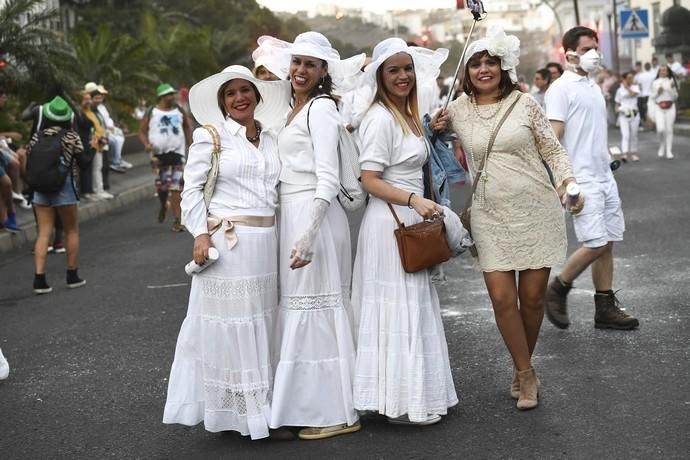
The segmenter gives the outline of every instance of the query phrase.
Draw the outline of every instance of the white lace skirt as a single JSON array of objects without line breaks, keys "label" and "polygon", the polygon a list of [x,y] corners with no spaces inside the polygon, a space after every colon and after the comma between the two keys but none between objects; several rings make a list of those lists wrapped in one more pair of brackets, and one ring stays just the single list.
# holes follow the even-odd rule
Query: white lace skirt
[{"label": "white lace skirt", "polygon": [[[358,328],[357,354],[354,389],[355,409],[375,411],[390,417],[396,417],[407,414],[412,421],[424,421],[429,414],[445,415],[448,408],[458,403],[449,362],[448,352],[437,293],[427,270],[412,274],[407,273],[402,269],[394,233],[396,223],[386,203],[372,197],[364,215],[360,230],[353,276],[352,303]],[[404,206],[394,206],[399,218],[409,225],[422,220],[415,211]]]},{"label": "white lace skirt", "polygon": [[302,269],[289,269],[291,249],[309,225],[313,193],[302,193],[281,200],[280,239],[280,280],[281,296],[276,337],[278,362],[275,372],[272,408],[271,427],[292,426],[325,427],[344,423],[353,424],[358,418],[352,402],[352,384],[355,356],[354,343],[349,314],[349,288],[351,271],[350,238],[347,218],[338,202],[332,202],[317,235],[312,262]]},{"label": "white lace skirt", "polygon": [[270,397],[272,380],[271,343],[275,313],[278,305],[277,282],[277,232],[275,227],[266,228],[235,226],[239,243],[231,250],[227,249],[222,230],[213,235],[213,243],[220,253],[220,258],[216,263],[192,279],[188,310],[179,334],[169,382],[163,422],[195,425],[203,421],[206,429],[212,432],[235,430],[254,439],[267,437],[270,418]]}]

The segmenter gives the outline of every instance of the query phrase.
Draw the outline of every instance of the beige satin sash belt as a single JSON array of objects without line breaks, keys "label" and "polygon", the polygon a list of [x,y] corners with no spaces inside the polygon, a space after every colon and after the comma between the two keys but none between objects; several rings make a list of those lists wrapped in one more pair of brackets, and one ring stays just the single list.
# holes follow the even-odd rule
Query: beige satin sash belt
[{"label": "beige satin sash belt", "polygon": [[209,237],[222,227],[224,227],[225,239],[228,249],[232,249],[239,242],[235,231],[235,225],[255,227],[271,227],[275,225],[275,216],[232,216],[224,218],[220,218],[209,214],[207,221],[208,225]]}]

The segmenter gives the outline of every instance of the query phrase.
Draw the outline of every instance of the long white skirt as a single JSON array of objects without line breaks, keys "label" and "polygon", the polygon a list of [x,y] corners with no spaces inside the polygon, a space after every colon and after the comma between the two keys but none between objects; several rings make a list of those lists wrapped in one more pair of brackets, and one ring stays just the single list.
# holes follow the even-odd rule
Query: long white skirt
[{"label": "long white skirt", "polygon": [[[394,218],[385,201],[372,197],[365,212],[360,230],[353,276],[352,303],[358,328],[357,354],[354,389],[355,408],[359,410],[375,411],[390,417],[398,417],[406,413],[411,421],[425,421],[428,414],[446,415],[448,408],[458,403],[450,367],[438,296],[427,270],[411,274],[406,273],[402,267],[393,231],[397,227]],[[408,225],[419,222],[423,219],[413,210],[405,206],[394,206],[398,217]]]},{"label": "long white skirt", "polygon": [[354,341],[350,321],[349,289],[351,272],[350,237],[347,219],[341,205],[335,199],[330,205],[315,242],[313,261],[303,268],[293,270],[289,268],[291,249],[310,223],[310,212],[313,200],[313,192],[304,192],[296,196],[282,197],[280,225],[280,283],[281,295],[276,338],[278,362],[275,372],[272,408],[271,427],[290,426],[323,427],[346,423],[353,424],[358,418],[352,402],[352,385],[355,357]]},{"label": "long white skirt", "polygon": [[277,227],[268,228],[235,226],[238,242],[232,250],[227,249],[222,229],[212,236],[213,243],[220,253],[220,258],[215,264],[192,278],[188,310],[179,335],[171,371],[163,422],[195,425],[203,421],[206,430],[213,432],[233,430],[256,439],[267,437],[270,418],[270,396],[272,380],[271,342],[275,314],[278,302],[277,283]]}]

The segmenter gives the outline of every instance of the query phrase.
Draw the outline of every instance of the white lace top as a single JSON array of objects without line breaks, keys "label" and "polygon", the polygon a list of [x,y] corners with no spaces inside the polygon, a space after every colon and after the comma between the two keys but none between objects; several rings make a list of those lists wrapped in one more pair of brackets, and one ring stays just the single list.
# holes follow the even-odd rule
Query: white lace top
[{"label": "white lace top", "polygon": [[[567,246],[564,217],[561,203],[541,160],[548,164],[558,186],[565,179],[573,176],[571,165],[567,154],[557,139],[543,110],[532,96],[524,94],[498,132],[475,195],[472,206],[472,232],[479,254],[479,268],[483,271],[501,271],[534,269],[552,266],[564,261]],[[463,146],[473,178],[477,176],[477,169],[487,151],[489,139],[498,122],[518,94],[515,90],[503,102],[475,107],[464,93],[448,107],[452,125]]]},{"label": "white lace top", "polygon": [[207,213],[222,217],[238,216],[242,215],[269,216],[274,215],[278,202],[277,186],[280,169],[276,137],[272,131],[261,131],[258,149],[246,139],[246,128],[229,119],[220,126],[216,126],[221,140],[221,153],[218,176],[215,189],[208,212],[203,199],[203,188],[211,166],[212,138],[207,129],[199,128],[194,131],[193,139],[184,173],[184,188],[181,205],[184,223],[194,237],[207,232]]}]

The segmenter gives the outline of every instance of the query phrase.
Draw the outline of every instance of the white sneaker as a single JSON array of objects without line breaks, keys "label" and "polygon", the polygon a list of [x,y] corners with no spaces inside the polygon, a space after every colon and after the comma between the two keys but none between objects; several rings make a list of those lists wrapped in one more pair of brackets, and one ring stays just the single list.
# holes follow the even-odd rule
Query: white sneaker
[{"label": "white sneaker", "polygon": [[131,169],[133,166],[134,165],[128,162],[123,159],[122,159],[119,166],[120,166],[126,169]]},{"label": "white sneaker", "polygon": [[2,351],[0,348],[0,380],[4,380],[8,378],[10,369],[9,366],[8,362],[2,353]]},{"label": "white sneaker", "polygon": [[673,159],[674,157],[673,153],[669,151],[669,152],[666,153],[666,158],[669,159]]},{"label": "white sneaker", "polygon": [[661,147],[658,151],[658,156],[659,158],[663,158],[664,156],[664,149],[662,148]]},{"label": "white sneaker", "polygon": [[23,195],[19,193],[13,191],[12,194],[12,198],[15,203],[20,207],[23,209],[31,209],[31,205],[27,202]]},{"label": "white sneaker", "polygon": [[108,192],[104,191],[103,192],[99,192],[96,196],[101,199],[104,199],[109,200],[114,198],[114,195]]}]

